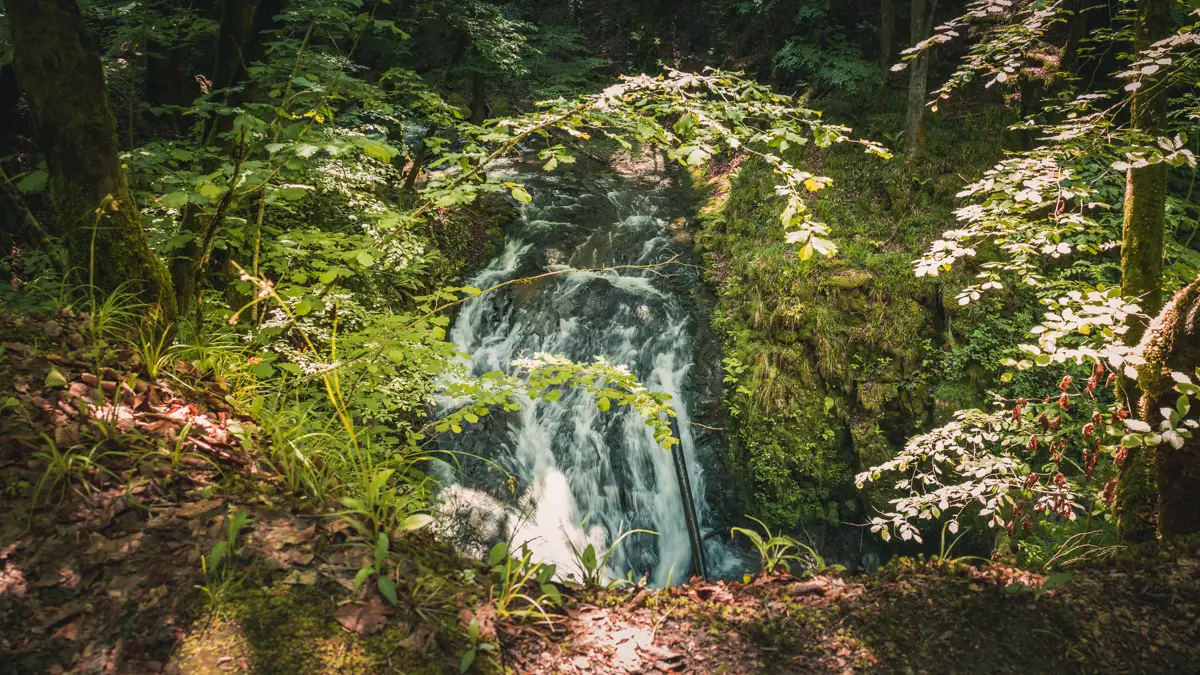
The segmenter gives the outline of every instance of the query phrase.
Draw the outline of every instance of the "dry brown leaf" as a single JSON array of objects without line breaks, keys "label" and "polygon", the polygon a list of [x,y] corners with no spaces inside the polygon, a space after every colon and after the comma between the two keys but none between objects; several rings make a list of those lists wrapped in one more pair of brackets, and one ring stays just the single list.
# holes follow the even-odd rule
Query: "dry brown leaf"
[{"label": "dry brown leaf", "polygon": [[180,518],[191,519],[214,510],[218,508],[224,504],[224,499],[219,498],[206,499],[190,503],[183,506],[176,510],[174,514]]},{"label": "dry brown leaf", "polygon": [[386,614],[388,610],[378,598],[373,598],[367,604],[351,603],[339,607],[334,614],[335,618],[345,630],[363,635],[368,635],[380,631],[386,623]]}]

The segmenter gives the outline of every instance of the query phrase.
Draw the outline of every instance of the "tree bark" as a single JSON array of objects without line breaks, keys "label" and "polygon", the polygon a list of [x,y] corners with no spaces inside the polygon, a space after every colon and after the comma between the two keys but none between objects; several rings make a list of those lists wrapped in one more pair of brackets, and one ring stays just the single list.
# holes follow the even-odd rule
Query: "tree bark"
[{"label": "tree bark", "polygon": [[428,154],[428,146],[423,138],[413,159],[411,167],[405,179],[403,186],[403,190],[405,193],[414,191],[417,178],[422,170]]},{"label": "tree bark", "polygon": [[[1161,419],[1161,408],[1175,409],[1179,395],[1174,389],[1175,382],[1171,376],[1171,372],[1181,372],[1194,379],[1200,363],[1200,276],[1178,293],[1149,327],[1142,347],[1147,363],[1140,369],[1139,380],[1143,392],[1139,406],[1140,417],[1146,421]],[[1157,481],[1158,533],[1163,539],[1200,533],[1200,433],[1194,433],[1193,438],[1185,439],[1182,447],[1177,449],[1167,444],[1158,445],[1153,454]],[[1200,400],[1192,398],[1188,418],[1195,419],[1200,410]]]},{"label": "tree bark", "polygon": [[1078,64],[1080,44],[1087,33],[1088,21],[1087,9],[1089,0],[1067,0],[1066,9],[1071,12],[1068,22],[1068,31],[1060,67],[1062,71],[1070,73],[1075,71]]},{"label": "tree bark", "polygon": [[[924,153],[926,138],[924,120],[924,113],[931,56],[929,50],[923,50],[910,64],[910,78],[907,107],[905,134],[905,152],[909,159],[916,159]],[[910,22],[911,40],[913,47],[929,36],[932,29],[933,17],[936,7],[936,0],[930,9],[926,10],[926,0],[912,0]]]},{"label": "tree bark", "polygon": [[892,64],[896,13],[895,0],[882,0],[881,4],[880,41],[880,67],[885,76]]},{"label": "tree bark", "polygon": [[[1137,299],[1145,315],[1154,316],[1162,307],[1162,282],[1165,221],[1166,165],[1161,163],[1127,170],[1121,262],[1123,296]],[[1157,452],[1149,450],[1131,450],[1119,478],[1115,495],[1114,512],[1119,537],[1127,541],[1146,541],[1155,536],[1156,491],[1153,487]],[[1165,117],[1166,94],[1157,87],[1157,79],[1147,76],[1132,97],[1132,122],[1134,130],[1155,135],[1161,128]],[[1139,50],[1170,35],[1172,0],[1139,0],[1135,47]],[[1128,344],[1139,343],[1147,327],[1144,319],[1130,316],[1130,326],[1125,338]],[[1122,390],[1132,399],[1134,382],[1122,382]]]},{"label": "tree bark", "polygon": [[7,0],[15,64],[21,88],[32,111],[39,146],[47,160],[51,198],[60,220],[59,229],[66,243],[70,265],[81,268],[96,287],[110,291],[127,282],[168,322],[176,316],[176,305],[166,267],[150,249],[135,202],[118,159],[115,119],[108,100],[98,50],[74,0]]},{"label": "tree bark", "polygon": [[471,104],[471,111],[470,122],[476,125],[480,125],[486,120],[486,79],[482,72],[477,71],[473,73],[472,81],[473,87],[473,96]]}]

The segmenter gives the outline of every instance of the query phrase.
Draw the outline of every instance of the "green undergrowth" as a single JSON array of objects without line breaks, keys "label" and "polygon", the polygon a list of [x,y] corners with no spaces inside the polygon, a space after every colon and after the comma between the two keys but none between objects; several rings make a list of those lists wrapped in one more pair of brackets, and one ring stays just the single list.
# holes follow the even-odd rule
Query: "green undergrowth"
[{"label": "green undergrowth", "polygon": [[[384,628],[367,636],[344,628],[333,618],[338,606],[347,601],[347,590],[329,582],[312,587],[277,583],[258,588],[242,590],[206,608],[176,652],[174,662],[179,672],[200,675],[227,672],[229,660],[259,675],[344,674],[396,672],[414,675],[457,672],[462,650],[466,648],[466,639],[460,626],[453,592],[446,598],[425,598],[431,605],[422,609],[435,620],[429,621],[417,616],[413,605],[387,611]],[[476,672],[491,672],[487,663],[481,660]]]},{"label": "green undergrowth", "polygon": [[[770,167],[752,159],[713,166],[693,181],[702,194],[696,242],[719,298],[712,322],[723,343],[727,401],[734,419],[725,466],[736,478],[743,511],[783,528],[860,519],[868,498],[851,487],[853,473],[888,459],[905,438],[940,414],[980,400],[982,376],[1012,333],[978,321],[999,322],[978,311],[959,320],[953,296],[944,300],[938,280],[916,278],[911,263],[934,237],[954,226],[955,193],[998,160],[1010,113],[994,106],[929,116],[927,154],[912,164],[901,156],[885,162],[846,145],[823,151],[808,145],[788,149],[788,161],[833,179],[833,185],[816,195],[811,206],[817,219],[828,224],[840,251],[830,259],[800,260],[784,236]],[[887,134],[903,127],[903,110],[896,106],[851,116],[831,109],[830,119],[849,120],[856,136],[897,142]]]}]

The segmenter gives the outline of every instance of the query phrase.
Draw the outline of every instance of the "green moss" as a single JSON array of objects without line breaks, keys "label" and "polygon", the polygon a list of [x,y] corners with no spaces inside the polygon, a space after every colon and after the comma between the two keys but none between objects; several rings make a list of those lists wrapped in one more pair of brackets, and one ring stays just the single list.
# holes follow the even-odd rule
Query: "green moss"
[{"label": "green moss", "polygon": [[392,618],[380,633],[367,637],[345,631],[333,618],[338,602],[345,599],[344,589],[278,585],[247,591],[224,600],[201,617],[178,651],[175,661],[179,671],[191,675],[215,675],[228,671],[230,658],[260,675],[354,674],[384,672],[395,666],[409,675],[456,672],[457,656],[454,645],[459,639],[453,611],[448,614],[446,625],[438,627],[426,649],[408,649],[414,640],[414,633],[420,630],[419,621],[405,622]]},{"label": "green moss", "polygon": [[[932,420],[934,388],[943,377],[947,340],[939,285],[914,276],[911,265],[932,239],[953,224],[954,196],[974,168],[980,173],[998,157],[996,139],[1003,131],[1005,116],[989,114],[948,126],[930,122],[928,154],[917,166],[874,159],[849,146],[820,151],[802,147],[788,161],[832,178],[834,185],[809,199],[814,218],[829,225],[840,250],[833,259],[799,260],[794,246],[786,244],[778,215],[783,207],[774,191],[774,175],[766,164],[749,159],[732,171],[697,177],[708,200],[698,209],[696,245],[704,256],[719,299],[711,321],[723,344],[726,366],[741,368],[725,388],[735,427],[726,467],[737,477],[747,511],[774,526],[794,527],[808,520],[827,519],[831,505],[860,502],[850,482],[855,471],[888,459],[904,439]],[[901,110],[861,115],[860,134],[872,137],[903,126]],[[979,383],[971,381],[954,394],[954,402],[975,398]]]}]

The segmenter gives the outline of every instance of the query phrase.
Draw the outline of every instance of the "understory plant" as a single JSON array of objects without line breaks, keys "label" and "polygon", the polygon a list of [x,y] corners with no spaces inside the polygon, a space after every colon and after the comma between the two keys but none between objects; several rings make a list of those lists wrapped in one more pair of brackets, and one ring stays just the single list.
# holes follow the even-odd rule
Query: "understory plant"
[{"label": "understory plant", "polygon": [[773,533],[765,523],[751,516],[745,516],[762,526],[762,533],[747,528],[737,527],[730,528],[731,538],[738,533],[745,536],[760,556],[760,576],[772,576],[784,570],[793,575],[825,568],[823,560],[813,548],[789,536]]}]

